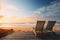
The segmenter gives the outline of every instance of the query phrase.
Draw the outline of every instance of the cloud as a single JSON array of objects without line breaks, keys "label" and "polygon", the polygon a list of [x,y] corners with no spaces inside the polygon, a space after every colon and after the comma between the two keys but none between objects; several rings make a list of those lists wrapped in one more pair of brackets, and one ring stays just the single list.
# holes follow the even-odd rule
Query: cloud
[{"label": "cloud", "polygon": [[18,10],[18,8],[15,8],[17,7],[6,3],[2,3],[0,4],[1,8],[0,6],[1,10],[5,10],[9,9]]},{"label": "cloud", "polygon": [[33,12],[36,16],[41,17],[41,16],[45,18],[47,19],[45,20],[55,20],[60,22],[60,2],[55,1],[51,3],[51,5],[39,8],[35,11]]},{"label": "cloud", "polygon": [[15,14],[17,13],[19,9],[15,6],[10,4],[5,3],[1,3],[0,6],[1,6],[0,9],[0,15],[2,15],[6,17],[17,15]]},{"label": "cloud", "polygon": [[6,17],[13,16],[21,17],[22,16],[31,16],[31,11],[29,11],[21,5],[15,5],[7,3],[4,3],[4,2],[0,4],[1,8],[0,6],[0,15],[2,15]]},{"label": "cloud", "polygon": [[15,5],[6,3],[1,3],[1,6],[0,9],[1,7],[0,11],[0,15],[3,15],[4,17],[4,18],[0,20],[1,23],[27,23],[34,22],[38,19],[35,17],[27,17],[31,15],[32,14],[28,14],[32,12],[26,10],[22,7],[19,7]]}]

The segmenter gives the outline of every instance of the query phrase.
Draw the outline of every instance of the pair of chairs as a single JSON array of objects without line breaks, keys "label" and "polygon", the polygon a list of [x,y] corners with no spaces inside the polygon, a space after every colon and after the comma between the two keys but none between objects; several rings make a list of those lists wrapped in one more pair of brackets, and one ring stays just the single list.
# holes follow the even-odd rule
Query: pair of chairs
[{"label": "pair of chairs", "polygon": [[54,34],[56,33],[52,31],[54,30],[52,30],[54,25],[56,22],[57,21],[48,21],[48,25],[47,23],[46,27],[44,31],[44,27],[45,21],[37,21],[36,27],[34,29],[34,33],[36,37],[43,37],[47,35],[49,35],[49,33],[54,33]]}]

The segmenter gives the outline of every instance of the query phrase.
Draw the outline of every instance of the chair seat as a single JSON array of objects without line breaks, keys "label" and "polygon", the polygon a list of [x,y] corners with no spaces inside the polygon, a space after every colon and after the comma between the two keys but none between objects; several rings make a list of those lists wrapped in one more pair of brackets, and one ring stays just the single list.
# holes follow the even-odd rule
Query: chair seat
[{"label": "chair seat", "polygon": [[45,37],[45,33],[40,31],[36,31],[36,37],[44,38]]}]

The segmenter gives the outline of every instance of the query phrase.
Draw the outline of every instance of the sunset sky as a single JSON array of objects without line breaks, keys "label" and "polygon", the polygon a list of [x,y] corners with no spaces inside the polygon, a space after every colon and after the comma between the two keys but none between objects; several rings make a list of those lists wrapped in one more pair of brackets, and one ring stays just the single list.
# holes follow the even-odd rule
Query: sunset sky
[{"label": "sunset sky", "polygon": [[55,21],[60,22],[60,0],[0,0],[0,22],[3,23],[25,23],[36,22],[38,20],[57,20]]}]

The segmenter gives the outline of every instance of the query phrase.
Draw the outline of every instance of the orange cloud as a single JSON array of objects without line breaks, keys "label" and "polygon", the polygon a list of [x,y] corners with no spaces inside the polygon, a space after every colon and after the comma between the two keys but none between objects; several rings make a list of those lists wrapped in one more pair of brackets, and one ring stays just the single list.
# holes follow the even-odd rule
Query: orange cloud
[{"label": "orange cloud", "polygon": [[1,16],[0,14],[0,19],[3,18],[2,14]]},{"label": "orange cloud", "polygon": [[25,23],[36,22],[38,20],[45,20],[45,18],[39,17],[41,18],[34,17],[30,16],[32,17],[17,17],[13,16],[11,17],[7,17],[0,20],[0,23]]},{"label": "orange cloud", "polygon": [[21,23],[32,22],[36,22],[37,20],[37,18],[35,17],[22,17],[20,18],[16,17],[9,17],[5,18],[1,20],[0,19],[1,24],[2,22],[5,23]]},{"label": "orange cloud", "polygon": [[22,17],[24,18],[20,18],[19,21],[22,22],[33,22],[37,21],[37,18],[35,17]]}]

